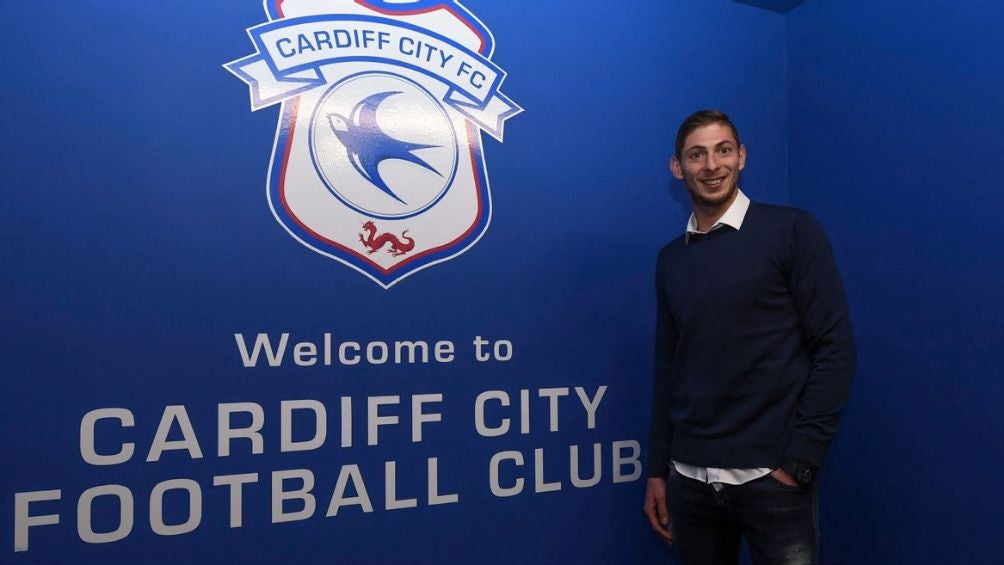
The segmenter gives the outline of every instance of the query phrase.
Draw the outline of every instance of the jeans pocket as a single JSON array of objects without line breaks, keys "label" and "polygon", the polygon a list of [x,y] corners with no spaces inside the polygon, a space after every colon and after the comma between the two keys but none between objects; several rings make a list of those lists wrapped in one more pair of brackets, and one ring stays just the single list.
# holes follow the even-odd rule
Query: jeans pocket
[{"label": "jeans pocket", "polygon": [[805,491],[805,487],[798,485],[790,485],[783,482],[778,479],[770,472],[767,476],[768,480],[774,485],[781,490],[782,490],[794,493],[801,493]]}]

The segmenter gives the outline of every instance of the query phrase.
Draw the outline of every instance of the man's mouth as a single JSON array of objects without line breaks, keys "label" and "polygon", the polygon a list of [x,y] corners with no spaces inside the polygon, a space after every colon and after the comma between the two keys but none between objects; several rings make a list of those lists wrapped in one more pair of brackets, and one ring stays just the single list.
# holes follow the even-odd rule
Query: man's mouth
[{"label": "man's mouth", "polygon": [[726,177],[722,176],[724,177],[719,177],[707,179],[701,179],[702,183],[710,187],[716,187],[720,185],[724,181]]}]

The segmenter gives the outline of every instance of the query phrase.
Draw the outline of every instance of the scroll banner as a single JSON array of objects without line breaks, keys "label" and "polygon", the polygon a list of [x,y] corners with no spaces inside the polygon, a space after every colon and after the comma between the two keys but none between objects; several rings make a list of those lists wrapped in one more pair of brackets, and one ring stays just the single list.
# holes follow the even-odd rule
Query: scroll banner
[{"label": "scroll banner", "polygon": [[276,104],[329,83],[321,67],[339,62],[362,61],[393,64],[426,74],[450,86],[442,101],[458,111],[484,131],[502,141],[504,121],[522,110],[499,90],[506,73],[487,58],[446,37],[400,21],[377,17],[345,15],[325,15],[294,18],[266,23],[247,30],[257,50],[256,54],[228,63],[223,66],[250,86],[252,111]]}]

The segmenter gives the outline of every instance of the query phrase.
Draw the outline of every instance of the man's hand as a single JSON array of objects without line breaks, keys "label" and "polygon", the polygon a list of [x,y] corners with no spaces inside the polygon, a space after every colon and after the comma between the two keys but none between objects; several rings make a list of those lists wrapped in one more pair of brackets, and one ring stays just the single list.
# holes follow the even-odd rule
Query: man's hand
[{"label": "man's hand", "polygon": [[787,472],[780,468],[777,468],[771,472],[771,475],[778,481],[788,486],[793,487],[798,487],[800,486]]},{"label": "man's hand", "polygon": [[666,504],[666,479],[655,477],[648,478],[644,508],[644,512],[648,518],[653,529],[656,533],[668,543],[672,543],[673,539],[669,530],[670,518]]}]

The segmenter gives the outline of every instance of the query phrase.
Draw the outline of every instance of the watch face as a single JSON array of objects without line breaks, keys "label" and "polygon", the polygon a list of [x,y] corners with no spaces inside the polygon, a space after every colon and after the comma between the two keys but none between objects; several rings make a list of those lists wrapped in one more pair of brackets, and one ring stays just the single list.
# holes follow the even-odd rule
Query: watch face
[{"label": "watch face", "polygon": [[804,466],[799,466],[796,470],[795,477],[794,477],[797,483],[804,485],[811,483],[813,479],[813,472],[811,468]]}]

